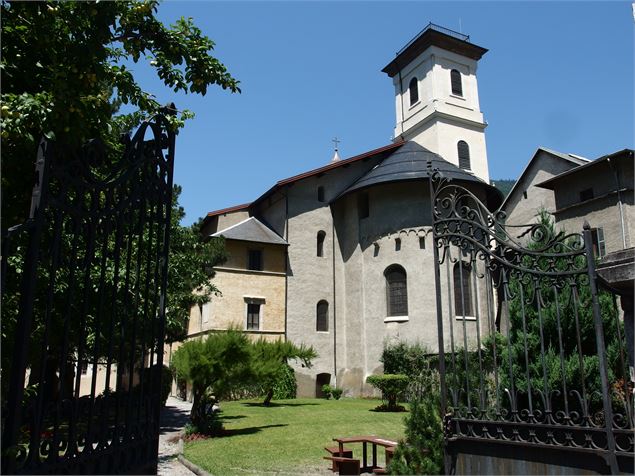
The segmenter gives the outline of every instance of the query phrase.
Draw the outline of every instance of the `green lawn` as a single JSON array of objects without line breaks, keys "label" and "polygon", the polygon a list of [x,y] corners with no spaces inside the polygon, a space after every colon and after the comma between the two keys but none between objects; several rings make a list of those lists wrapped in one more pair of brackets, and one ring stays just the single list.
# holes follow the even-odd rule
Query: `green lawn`
[{"label": "green lawn", "polygon": [[[345,398],[338,401],[319,399],[302,399],[275,401],[272,407],[267,408],[254,401],[228,402],[222,403],[224,426],[231,434],[223,437],[185,443],[185,457],[215,476],[262,472],[314,473],[331,474],[326,469],[329,462],[321,458],[327,454],[323,447],[334,445],[332,438],[337,437],[371,434],[396,440],[403,436],[403,418],[408,413],[388,413],[371,411],[382,402],[375,400]],[[361,454],[361,444],[352,446],[356,456]]]}]

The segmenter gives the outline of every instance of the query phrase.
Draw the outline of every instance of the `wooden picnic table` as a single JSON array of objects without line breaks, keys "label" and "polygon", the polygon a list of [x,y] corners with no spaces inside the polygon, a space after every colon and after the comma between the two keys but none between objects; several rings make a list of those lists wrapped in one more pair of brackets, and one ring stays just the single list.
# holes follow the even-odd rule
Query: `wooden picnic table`
[{"label": "wooden picnic table", "polygon": [[[377,446],[381,446],[387,448],[392,448],[397,446],[398,442],[378,437],[375,435],[365,435],[361,436],[355,436],[349,437],[335,438],[332,440],[338,442],[340,452],[344,451],[344,445],[348,443],[363,443],[363,449],[362,460],[363,464],[360,468],[360,472],[371,472],[376,468],[380,468],[377,464]],[[367,460],[367,445],[372,444],[372,465],[368,467]]]}]

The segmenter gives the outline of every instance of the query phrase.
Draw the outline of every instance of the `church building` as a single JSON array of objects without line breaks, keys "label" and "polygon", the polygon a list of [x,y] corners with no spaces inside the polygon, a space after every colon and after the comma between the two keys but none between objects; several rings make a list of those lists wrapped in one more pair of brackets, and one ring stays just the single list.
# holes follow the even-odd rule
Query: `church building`
[{"label": "church building", "polygon": [[[380,357],[385,342],[391,339],[418,341],[435,353],[438,347],[428,164],[471,191],[493,210],[503,201],[500,193],[490,185],[484,132],[487,124],[480,109],[476,71],[478,62],[487,50],[470,42],[469,37],[431,24],[404,47],[382,71],[394,82],[396,121],[394,143],[342,160],[337,151],[331,162],[319,168],[279,181],[251,203],[208,213],[201,231],[206,236],[224,236],[230,259],[216,270],[214,282],[223,294],[202,307],[191,310],[188,339],[235,325],[256,337],[281,338],[313,346],[319,355],[311,368],[295,367],[299,396],[320,396],[322,384],[328,383],[353,396],[372,394],[365,377],[382,372]],[[465,321],[467,332],[473,335],[479,322],[475,317],[486,300],[485,289],[472,289],[469,285],[470,264],[461,262],[462,272],[441,281],[444,294],[450,286],[464,286],[466,300],[457,307],[456,319]]]}]

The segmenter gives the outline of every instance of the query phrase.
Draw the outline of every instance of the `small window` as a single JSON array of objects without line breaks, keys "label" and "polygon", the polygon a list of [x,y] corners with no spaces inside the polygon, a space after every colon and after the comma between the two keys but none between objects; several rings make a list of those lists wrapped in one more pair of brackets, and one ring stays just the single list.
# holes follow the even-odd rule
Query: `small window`
[{"label": "small window", "polygon": [[400,251],[401,249],[401,240],[400,238],[396,238],[395,241],[395,251]]},{"label": "small window", "polygon": [[363,192],[358,195],[358,212],[360,220],[369,216],[369,200],[368,193]]},{"label": "small window", "polygon": [[463,96],[462,85],[461,75],[459,71],[454,68],[451,72],[451,84],[452,94],[459,96]]},{"label": "small window", "polygon": [[525,191],[527,190],[523,191],[523,198],[526,199],[527,199],[527,191]]},{"label": "small window", "polygon": [[603,232],[603,228],[595,228],[591,230],[594,256],[597,258],[601,258],[605,256],[606,252],[605,241]]},{"label": "small window", "polygon": [[387,312],[388,316],[407,316],[408,312],[407,283],[407,278],[405,269],[398,265],[392,265],[386,269],[385,274],[387,293]]},{"label": "small window", "polygon": [[326,233],[322,230],[318,232],[317,237],[317,256],[319,257],[323,257],[324,255],[324,242],[326,234]]},{"label": "small window", "polygon": [[410,104],[411,106],[417,103],[419,99],[418,88],[418,80],[415,76],[410,80],[409,84],[409,88]]},{"label": "small window", "polygon": [[248,270],[254,270],[261,271],[263,270],[262,261],[262,250],[248,250]]},{"label": "small window", "polygon": [[462,169],[471,170],[470,157],[470,153],[468,144],[462,140],[457,143],[457,147],[459,167]]},{"label": "small window", "polygon": [[471,266],[462,260],[454,265],[454,293],[455,315],[460,317],[467,316],[473,316],[472,301],[470,282]]},{"label": "small window", "polygon": [[594,196],[593,189],[591,188],[583,190],[580,193],[580,201],[582,202],[594,198]]},{"label": "small window", "polygon": [[319,186],[317,190],[317,198],[319,202],[325,202],[324,188],[323,186]]},{"label": "small window", "polygon": [[425,237],[423,236],[421,237],[419,237],[419,245],[420,249],[425,249]]},{"label": "small window", "polygon": [[260,330],[260,310],[261,304],[259,303],[247,302],[247,317],[246,330]]},{"label": "small window", "polygon": [[328,301],[323,300],[318,303],[316,309],[316,332],[328,332],[329,328],[328,307]]}]

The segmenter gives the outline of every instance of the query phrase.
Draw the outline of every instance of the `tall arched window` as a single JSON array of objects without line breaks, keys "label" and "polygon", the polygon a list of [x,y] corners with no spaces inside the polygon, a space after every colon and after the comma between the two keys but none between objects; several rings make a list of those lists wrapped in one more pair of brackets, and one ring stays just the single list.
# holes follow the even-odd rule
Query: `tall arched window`
[{"label": "tall arched window", "polygon": [[328,332],[329,323],[328,316],[328,301],[322,300],[318,302],[316,309],[316,331],[321,332]]},{"label": "tall arched window", "polygon": [[462,260],[454,265],[454,293],[455,315],[458,316],[473,316],[471,289],[470,281],[471,273],[471,266]]},{"label": "tall arched window", "polygon": [[459,71],[455,69],[454,69],[452,70],[451,71],[451,84],[452,94],[460,96],[463,96],[461,75]]},{"label": "tall arched window", "polygon": [[325,237],[326,235],[324,231],[320,230],[317,234],[317,256],[319,257],[323,257],[324,255],[324,243]]},{"label": "tall arched window", "polygon": [[411,106],[415,104],[419,99],[418,88],[418,80],[415,76],[410,80],[409,84],[409,88],[410,104]]},{"label": "tall arched window", "polygon": [[471,170],[470,157],[470,153],[468,144],[462,140],[457,143],[458,160],[460,169],[464,169]]},{"label": "tall arched window", "polygon": [[407,316],[408,312],[407,283],[407,278],[405,269],[398,265],[390,265],[384,273],[386,281],[387,297],[387,316]]}]

